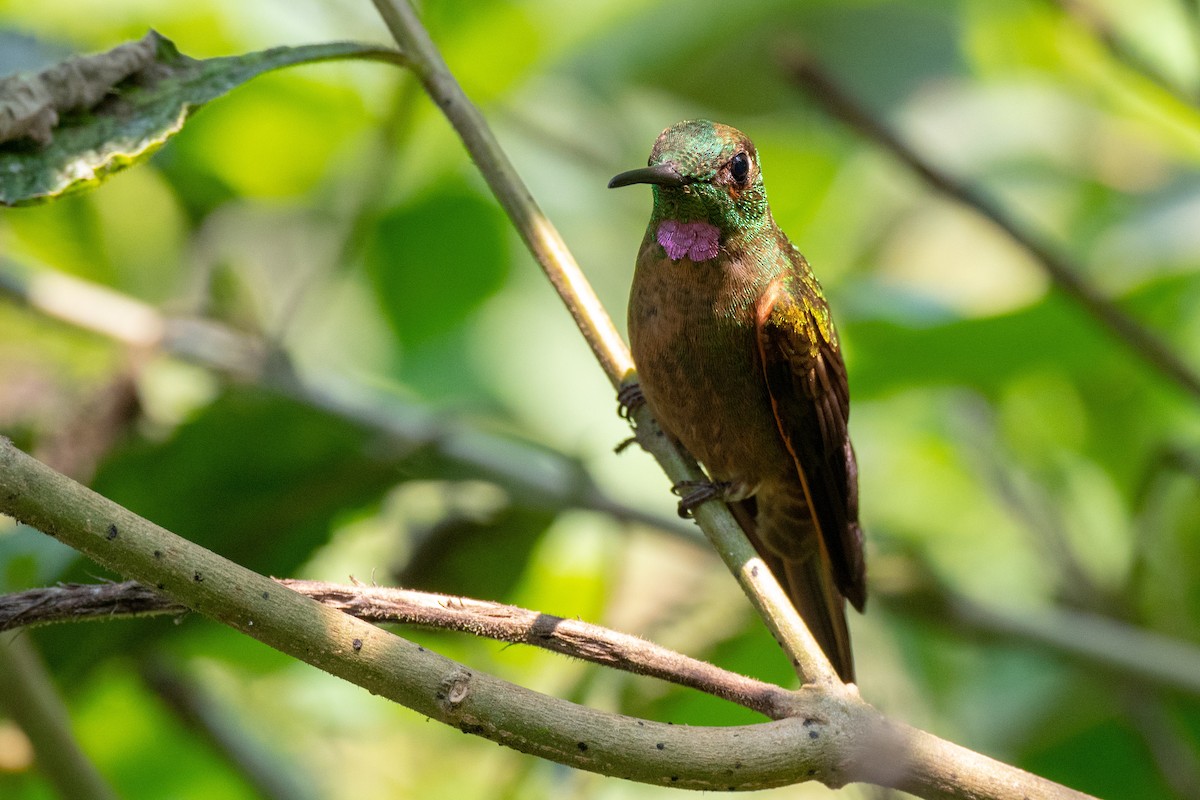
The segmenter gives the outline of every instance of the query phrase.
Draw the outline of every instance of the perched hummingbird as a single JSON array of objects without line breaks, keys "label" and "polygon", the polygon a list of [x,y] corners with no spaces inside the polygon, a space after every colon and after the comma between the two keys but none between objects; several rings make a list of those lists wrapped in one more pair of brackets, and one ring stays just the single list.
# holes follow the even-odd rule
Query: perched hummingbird
[{"label": "perched hummingbird", "polygon": [[628,329],[642,395],[661,426],[701,461],[714,483],[682,498],[681,511],[717,495],[730,502],[739,521],[844,680],[854,681],[854,669],[845,614],[845,599],[861,612],[866,599],[863,536],[858,521],[857,466],[847,429],[849,406],[847,377],[830,310],[809,264],[775,223],[768,204],[755,146],[735,128],[704,120],[688,120],[667,128],[657,139],[646,167],[620,173],[608,185],[652,184],[654,205],[636,265],[628,311]]}]

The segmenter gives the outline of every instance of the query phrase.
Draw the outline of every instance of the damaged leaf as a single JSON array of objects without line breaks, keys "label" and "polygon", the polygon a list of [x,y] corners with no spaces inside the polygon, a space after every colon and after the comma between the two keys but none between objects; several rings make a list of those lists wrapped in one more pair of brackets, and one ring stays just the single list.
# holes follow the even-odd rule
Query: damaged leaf
[{"label": "damaged leaf", "polygon": [[407,64],[400,52],[378,46],[347,42],[276,48],[238,56],[198,60],[182,55],[170,41],[152,30],[143,38],[98,55],[74,58],[34,75],[16,75],[0,79],[0,205],[10,206],[37,203],[96,185],[107,176],[148,157],[178,131],[192,111],[261,73],[282,67],[327,60],[359,58]]}]

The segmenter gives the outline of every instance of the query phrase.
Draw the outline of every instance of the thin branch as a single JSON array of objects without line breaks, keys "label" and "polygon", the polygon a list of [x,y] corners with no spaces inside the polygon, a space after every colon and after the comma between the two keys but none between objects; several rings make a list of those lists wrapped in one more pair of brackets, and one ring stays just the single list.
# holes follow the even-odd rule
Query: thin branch
[{"label": "thin branch", "polygon": [[979,191],[944,172],[922,157],[855,99],[818,65],[808,57],[793,58],[788,67],[793,81],[831,114],[890,153],[920,176],[932,188],[990,220],[1031,255],[1055,284],[1120,341],[1130,348],[1145,362],[1195,398],[1200,400],[1200,375],[1179,356],[1162,338],[1126,313],[1082,277],[1083,270],[1051,244],[1017,223],[1003,208]]},{"label": "thin branch", "polygon": [[[777,719],[790,714],[792,692],[730,673],[639,638],[575,620],[568,620],[498,603],[404,589],[295,580],[279,580],[293,590],[372,623],[410,624],[463,632],[507,642],[530,645],[605,666],[665,680],[718,696]],[[937,620],[940,624],[1040,647],[1091,668],[1099,668],[1138,682],[1200,696],[1200,646],[1098,615],[1069,609],[1011,610],[989,606],[940,590],[890,592],[884,585],[877,592],[880,602],[895,612]],[[0,631],[51,624],[185,613],[185,607],[133,581],[94,585],[72,584],[0,595]]]},{"label": "thin branch", "polygon": [[814,779],[834,788],[857,780],[907,789],[923,797],[1012,800],[1031,797],[1079,800],[1083,795],[913,729],[889,722],[853,693],[806,689],[796,692],[796,716],[755,725],[718,728],[668,725],[599,711],[538,693],[468,668],[356,618],[323,605],[175,535],[52,470],[0,438],[0,512],[38,528],[111,569],[163,592],[185,605],[278,650],[439,721],[527,753],[589,771],[665,786],[710,790],[761,789]]},{"label": "thin branch", "polygon": [[411,56],[411,68],[463,140],[468,152],[529,249],[571,313],[589,345],[615,388],[633,371],[632,361],[617,330],[557,230],[542,212],[492,133],[482,115],[464,93],[406,0],[374,0],[375,5],[402,50]]},{"label": "thin branch", "polygon": [[0,595],[0,632],[64,623],[70,623],[94,620],[105,621],[160,615],[179,615],[188,613],[189,609],[171,598],[135,581],[125,581],[114,583],[92,584],[63,584],[53,587],[36,588]]},{"label": "thin branch", "polygon": [[72,732],[69,714],[52,682],[47,669],[29,643],[18,634],[0,639],[0,705],[22,729],[32,744],[39,769],[61,798],[92,798],[96,800],[116,800],[117,796],[81,749]]},{"label": "thin branch", "polygon": [[[633,363],[628,350],[558,232],[541,211],[494,136],[481,113],[464,94],[407,0],[372,0],[427,92],[457,131],[472,159],[563,301],[614,388],[634,378]],[[712,500],[696,509],[695,518],[791,660],[802,681],[834,691],[845,691],[831,664],[724,503]],[[634,415],[639,442],[658,460],[673,484],[706,479],[694,461],[660,431],[644,405]]]},{"label": "thin branch", "polygon": [[1112,611],[1112,597],[1100,587],[1083,566],[1067,533],[1067,521],[1062,510],[1042,484],[1021,468],[1002,443],[993,406],[977,397],[965,406],[969,435],[976,440],[970,449],[968,457],[974,462],[991,490],[997,494],[1002,506],[1021,523],[1029,543],[1041,557],[1047,560],[1058,579],[1061,597],[1078,606],[1107,611]]},{"label": "thin branch", "polygon": [[[638,637],[594,625],[493,602],[406,589],[287,579],[278,583],[328,606],[375,624],[395,623],[463,632],[503,642],[530,645],[600,665],[671,682],[720,697],[775,719],[796,715],[796,693],[733,673],[675,652]],[[132,580],[120,583],[63,585],[0,595],[0,631],[61,623],[186,613],[185,606]]]}]

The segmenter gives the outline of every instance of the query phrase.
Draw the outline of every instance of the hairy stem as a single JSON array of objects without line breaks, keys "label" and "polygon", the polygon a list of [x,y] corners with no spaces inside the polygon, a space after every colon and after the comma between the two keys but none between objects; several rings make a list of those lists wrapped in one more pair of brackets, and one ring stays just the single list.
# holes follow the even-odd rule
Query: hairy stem
[{"label": "hairy stem", "polygon": [[[691,687],[757,711],[774,720],[797,714],[796,693],[727,671],[633,636],[586,623],[489,601],[396,588],[286,579],[278,583],[332,608],[376,624],[395,623],[458,631],[509,643],[526,644],[594,663]],[[186,606],[133,580],[122,583],[54,586],[0,595],[0,631],[59,623],[185,613]]]}]

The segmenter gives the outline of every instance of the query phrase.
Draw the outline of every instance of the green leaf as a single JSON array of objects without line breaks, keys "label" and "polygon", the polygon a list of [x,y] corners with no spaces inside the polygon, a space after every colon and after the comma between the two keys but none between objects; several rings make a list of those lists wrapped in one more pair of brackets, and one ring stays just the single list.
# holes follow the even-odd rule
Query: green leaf
[{"label": "green leaf", "polygon": [[[1079,690],[1064,697],[1058,706],[1048,706],[1040,727],[1032,736],[1018,762],[1019,766],[1078,790],[1110,798],[1161,798],[1179,796],[1171,791],[1146,750],[1146,743],[1128,723],[1123,712],[1109,706],[1103,693],[1097,693],[1092,686],[1080,686]],[[1153,704],[1157,700],[1141,697],[1131,702]],[[1171,738],[1171,744],[1187,748],[1186,743]]]},{"label": "green leaf", "polygon": [[510,266],[505,236],[505,220],[496,206],[463,186],[451,188],[407,206],[389,211],[379,222],[366,249],[366,262],[383,312],[403,342],[408,345],[426,342],[457,327],[464,319],[502,284]]},{"label": "green leaf", "polygon": [[[147,158],[180,130],[194,110],[262,73],[283,67],[328,60],[357,58],[406,63],[398,52],[376,46],[347,42],[276,48],[237,56],[198,60],[182,55],[169,40],[152,31],[144,39],[100,55],[65,63],[32,77],[18,79],[26,92],[42,91],[46,84],[66,86],[58,95],[52,89],[30,114],[59,119],[54,127],[38,126],[32,115],[25,138],[18,131],[0,145],[0,204],[10,206],[43,202],[71,192],[93,187],[110,175]],[[136,58],[131,74],[122,69],[103,73],[112,83],[90,86],[88,73],[104,69],[107,60],[119,55],[125,60]],[[146,47],[153,53],[144,59],[136,47]],[[17,94],[12,77],[5,94]]]}]

